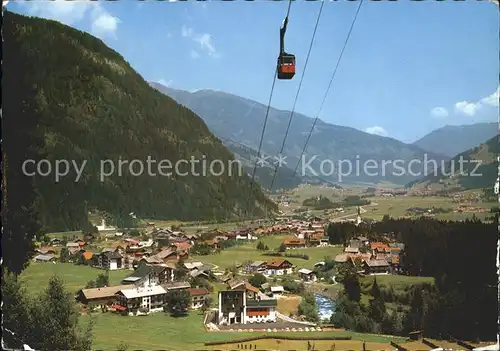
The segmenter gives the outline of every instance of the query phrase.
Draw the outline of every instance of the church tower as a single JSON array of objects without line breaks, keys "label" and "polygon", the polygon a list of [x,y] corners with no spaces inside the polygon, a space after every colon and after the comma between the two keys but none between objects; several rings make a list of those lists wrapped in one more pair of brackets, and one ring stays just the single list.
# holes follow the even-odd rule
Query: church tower
[{"label": "church tower", "polygon": [[357,213],[356,226],[360,226],[358,225],[361,224],[362,220],[361,217],[360,208],[358,205],[357,209]]}]

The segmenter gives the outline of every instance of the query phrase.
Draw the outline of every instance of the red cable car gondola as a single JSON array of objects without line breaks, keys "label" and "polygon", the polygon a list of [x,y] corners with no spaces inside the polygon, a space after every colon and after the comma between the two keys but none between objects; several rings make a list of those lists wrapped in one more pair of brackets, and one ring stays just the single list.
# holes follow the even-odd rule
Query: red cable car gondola
[{"label": "red cable car gondola", "polygon": [[278,79],[282,79],[289,80],[293,78],[295,74],[295,66],[296,64],[295,55],[286,53],[284,49],[284,38],[288,21],[288,15],[284,21],[282,28],[280,28],[280,53],[277,64]]}]

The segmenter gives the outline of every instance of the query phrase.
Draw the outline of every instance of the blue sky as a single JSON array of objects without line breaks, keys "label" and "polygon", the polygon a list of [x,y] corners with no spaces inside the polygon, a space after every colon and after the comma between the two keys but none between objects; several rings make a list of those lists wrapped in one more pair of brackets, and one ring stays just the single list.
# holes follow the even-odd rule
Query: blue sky
[{"label": "blue sky", "polygon": [[[432,130],[448,124],[467,124],[498,119],[499,39],[499,14],[497,5],[485,2],[422,1],[372,2],[365,0],[320,118],[325,121],[391,137],[407,142],[414,141]],[[30,3],[8,3],[7,8],[16,12],[54,19],[98,36],[118,52],[147,80],[160,81],[174,88],[187,90],[212,89],[228,92],[267,104],[279,47],[279,29],[287,9],[287,1],[183,2],[130,1],[88,3],[34,1]],[[295,111],[315,117],[357,7],[358,1],[326,2]],[[291,81],[277,81],[272,106],[283,109],[291,109],[301,76],[320,3],[298,0],[292,6],[286,40],[286,50],[297,55],[297,76]]]}]

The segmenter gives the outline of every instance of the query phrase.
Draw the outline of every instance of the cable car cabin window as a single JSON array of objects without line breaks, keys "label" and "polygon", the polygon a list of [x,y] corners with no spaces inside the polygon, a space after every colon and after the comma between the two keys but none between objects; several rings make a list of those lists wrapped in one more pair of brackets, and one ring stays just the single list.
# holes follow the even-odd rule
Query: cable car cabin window
[{"label": "cable car cabin window", "polygon": [[295,56],[293,55],[281,55],[278,59],[278,79],[292,79],[295,74]]}]

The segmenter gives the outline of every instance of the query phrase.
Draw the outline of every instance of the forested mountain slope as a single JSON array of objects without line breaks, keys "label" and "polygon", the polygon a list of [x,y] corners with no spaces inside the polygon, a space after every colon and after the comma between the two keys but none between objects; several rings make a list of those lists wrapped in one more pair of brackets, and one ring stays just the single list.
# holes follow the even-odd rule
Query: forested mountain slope
[{"label": "forested mountain slope", "polygon": [[[141,217],[189,220],[206,220],[231,218],[246,215],[261,215],[266,207],[272,210],[276,206],[266,198],[258,185],[252,185],[244,171],[240,177],[233,156],[209,130],[205,124],[195,113],[154,89],[118,54],[97,38],[54,21],[23,16],[6,11],[4,15],[4,40],[3,85],[10,88],[4,90],[4,157],[8,159],[7,183],[27,178],[21,174],[22,159],[32,152],[38,159],[45,158],[53,165],[58,160],[74,161],[78,165],[87,162],[80,179],[75,181],[77,173],[73,168],[56,183],[53,173],[46,177],[34,176],[34,183],[37,195],[35,208],[45,226],[53,230],[79,229],[86,224],[88,211],[95,209],[106,211],[123,220],[131,211]],[[177,174],[173,169],[164,169],[164,173],[174,172],[172,176],[163,176],[158,173],[158,163],[152,163],[152,172],[148,172],[147,158],[155,161],[168,160],[174,166],[178,160],[190,160],[192,156],[197,160],[206,159],[206,169],[213,160],[220,160],[226,169],[221,176],[211,175],[209,169],[206,176],[194,176],[190,164],[181,164],[177,173],[189,172],[185,176]],[[118,158],[130,161],[139,159],[145,168],[141,176],[132,176],[126,163],[120,176]],[[101,162],[110,159],[115,165],[114,174],[101,179]],[[137,161],[132,172],[140,172],[140,165]],[[200,162],[195,173],[202,173]],[[213,164],[217,172],[221,166]]]},{"label": "forested mountain slope", "polygon": [[407,187],[428,187],[434,189],[444,190],[463,189],[492,189],[498,176],[498,163],[497,158],[500,151],[499,139],[500,134],[475,147],[459,154],[443,165],[435,174],[431,174],[421,180],[409,183]]}]

